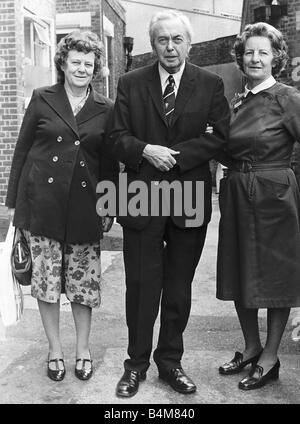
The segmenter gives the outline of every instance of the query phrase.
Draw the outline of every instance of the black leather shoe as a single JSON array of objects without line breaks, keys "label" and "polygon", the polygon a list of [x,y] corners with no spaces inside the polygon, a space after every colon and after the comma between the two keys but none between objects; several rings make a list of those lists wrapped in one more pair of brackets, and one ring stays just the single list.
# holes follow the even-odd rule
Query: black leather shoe
[{"label": "black leather shoe", "polygon": [[239,384],[238,387],[243,390],[251,390],[256,389],[262,387],[267,384],[271,380],[277,380],[279,377],[279,373],[280,363],[279,358],[272,368],[263,376],[263,367],[257,364],[253,366],[248,376],[243,379]]},{"label": "black leather shoe", "polygon": [[146,372],[141,373],[137,371],[133,370],[125,370],[124,374],[120,380],[117,385],[116,391],[116,395],[120,397],[131,397],[135,395],[138,391],[139,387],[139,383],[140,381],[144,381],[146,378]]},{"label": "black leather shoe", "polygon": [[250,364],[255,365],[257,362],[261,354],[261,352],[253,357],[250,358],[244,361],[243,360],[243,354],[239,352],[235,352],[235,356],[234,357],[230,362],[226,363],[219,367],[219,373],[223,375],[229,375],[236,374],[242,371],[246,365]]},{"label": "black leather shoe", "polygon": [[[47,374],[49,378],[55,381],[61,381],[64,379],[65,375],[65,369],[64,360],[61,358],[52,359],[50,360],[48,355],[47,365],[48,363],[47,370]],[[55,362],[56,366],[56,370],[52,370],[49,366],[49,365],[51,362]],[[60,360],[63,364],[63,369],[60,369],[59,366],[59,362]]]},{"label": "black leather shoe", "polygon": [[166,370],[159,370],[159,378],[165,381],[176,391],[180,393],[186,394],[190,394],[195,392],[197,388],[195,384],[193,382],[185,373],[182,368],[172,368],[174,369]]},{"label": "black leather shoe", "polygon": [[[93,369],[92,362],[94,362],[90,359],[80,359],[80,358],[75,360],[77,365],[77,362],[82,361],[82,368],[80,369],[76,368],[76,365],[75,366],[75,375],[78,379],[82,380],[86,380],[90,379],[93,373]],[[86,362],[90,362],[91,366],[89,368],[85,368],[85,366]]]}]

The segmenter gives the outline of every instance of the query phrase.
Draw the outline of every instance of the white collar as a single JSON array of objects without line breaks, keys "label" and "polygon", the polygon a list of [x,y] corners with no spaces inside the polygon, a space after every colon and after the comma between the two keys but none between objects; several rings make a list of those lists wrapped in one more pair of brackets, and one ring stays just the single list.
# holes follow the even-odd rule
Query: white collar
[{"label": "white collar", "polygon": [[246,84],[245,88],[244,95],[246,97],[249,92],[251,92],[254,94],[256,94],[273,86],[276,82],[275,78],[272,75],[269,77],[261,83],[254,87],[253,89],[249,90]]},{"label": "white collar", "polygon": [[184,62],[180,68],[179,71],[173,74],[169,74],[161,65],[159,62],[158,68],[161,82],[162,88],[162,90],[163,92],[165,87],[168,83],[168,79],[169,75],[172,75],[174,77],[175,83],[176,88],[178,89],[180,84],[181,78],[185,68],[185,60]]}]

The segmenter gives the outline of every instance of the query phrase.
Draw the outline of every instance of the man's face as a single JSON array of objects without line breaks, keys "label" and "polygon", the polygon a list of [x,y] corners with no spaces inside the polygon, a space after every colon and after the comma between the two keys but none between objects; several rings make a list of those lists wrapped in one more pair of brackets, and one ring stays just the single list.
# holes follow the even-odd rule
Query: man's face
[{"label": "man's face", "polygon": [[152,47],[157,56],[162,67],[170,74],[178,72],[185,59],[187,58],[190,48],[190,44],[184,24],[178,18],[172,18],[158,21],[154,27],[154,34]]}]

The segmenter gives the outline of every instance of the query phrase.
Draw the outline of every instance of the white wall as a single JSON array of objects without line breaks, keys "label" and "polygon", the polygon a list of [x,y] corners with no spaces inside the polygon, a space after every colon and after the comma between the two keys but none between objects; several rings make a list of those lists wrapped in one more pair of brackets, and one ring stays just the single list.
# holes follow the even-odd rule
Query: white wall
[{"label": "white wall", "polygon": [[[195,9],[208,11],[212,13],[220,13],[222,12],[234,14],[241,15],[242,9],[243,0],[132,0],[132,2],[149,4],[150,5],[157,5],[162,6],[166,8],[175,8],[183,10],[191,10]],[[121,0],[122,5],[123,4],[128,2],[125,0]]]},{"label": "white wall", "polygon": [[[148,33],[148,25],[152,15],[163,8],[177,8],[183,11],[189,18],[194,29],[194,36],[193,43],[211,40],[221,37],[239,33],[241,24],[240,20],[229,19],[221,16],[220,13],[234,14],[240,16],[242,12],[242,0],[229,1],[227,0],[184,0],[186,1],[178,0],[122,0],[121,2],[126,11],[126,34],[134,38],[134,42],[133,55],[145,53],[151,50]],[[207,11],[209,13],[197,13],[194,9]],[[215,14],[212,13],[215,9]]]}]

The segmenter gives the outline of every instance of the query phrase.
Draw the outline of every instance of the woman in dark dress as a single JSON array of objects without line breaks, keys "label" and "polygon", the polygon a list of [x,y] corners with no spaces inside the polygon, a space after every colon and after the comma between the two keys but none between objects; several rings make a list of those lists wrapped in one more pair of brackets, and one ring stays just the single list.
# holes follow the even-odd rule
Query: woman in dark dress
[{"label": "woman in dark dress", "polygon": [[[280,364],[277,354],[281,339],[289,316],[290,308],[300,306],[300,268],[299,191],[295,176],[290,166],[290,161],[294,142],[300,139],[300,94],[296,89],[278,82],[274,79],[285,66],[287,59],[287,49],[281,33],[273,27],[265,23],[257,23],[247,26],[241,36],[238,36],[234,46],[236,60],[247,79],[245,93],[234,98],[229,142],[222,161],[229,169],[227,177],[221,180],[220,195],[220,205],[221,217],[219,229],[219,239],[217,269],[217,299],[234,301],[245,340],[245,348],[242,353],[237,352],[232,360],[219,368],[219,372],[224,375],[239,373],[247,364],[252,364],[249,374],[239,384],[239,388],[245,390],[255,389],[278,377]],[[267,339],[263,348],[261,343],[258,324],[258,308],[267,308]]]}]

